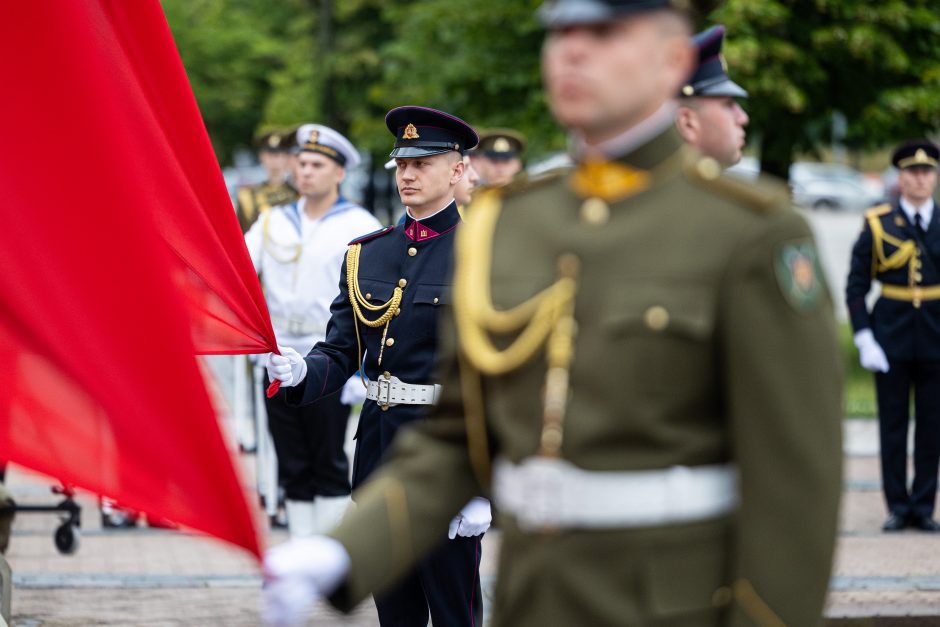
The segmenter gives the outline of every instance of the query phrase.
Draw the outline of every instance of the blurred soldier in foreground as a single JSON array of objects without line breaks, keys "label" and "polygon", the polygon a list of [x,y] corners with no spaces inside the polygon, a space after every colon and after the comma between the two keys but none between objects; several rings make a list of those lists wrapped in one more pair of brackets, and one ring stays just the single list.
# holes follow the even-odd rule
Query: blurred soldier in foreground
[{"label": "blurred soldier in foreground", "polygon": [[[344,199],[338,191],[347,169],[357,166],[360,157],[350,142],[333,128],[308,123],[297,130],[296,143],[300,151],[295,160],[294,178],[302,197],[290,204],[278,206],[264,213],[245,236],[246,245],[262,282],[278,344],[305,353],[325,337],[330,305],[337,294],[337,281],[348,241],[381,226],[365,209]],[[339,520],[350,500],[349,463],[343,447],[350,408],[339,393],[326,395],[317,402],[301,408],[286,405],[286,391],[281,391],[265,402],[269,426],[278,459],[278,473],[285,492],[288,524],[292,537],[302,537],[325,532]]]},{"label": "blurred soldier in foreground", "polygon": [[559,0],[543,5],[540,16],[549,29],[542,53],[547,100],[556,118],[572,132],[578,167],[538,180],[478,194],[458,235],[454,283],[454,321],[444,321],[441,401],[430,420],[400,437],[390,460],[357,497],[358,505],[330,535],[276,548],[265,557],[268,608],[288,615],[298,600],[324,594],[340,608],[350,608],[372,590],[382,590],[433,544],[435,533],[462,504],[479,491],[491,491],[503,533],[492,620],[495,626],[641,626],[818,625],[828,587],[841,487],[841,366],[830,302],[810,229],[789,207],[786,188],[769,182],[752,186],[721,175],[720,164],[685,147],[674,127],[674,96],[693,69],[689,17],[666,0]]},{"label": "blurred soldier in foreground", "polygon": [[[847,303],[863,368],[874,371],[879,412],[881,457],[883,488],[889,515],[883,526],[884,531],[899,531],[909,526],[930,532],[940,531],[940,525],[933,519],[940,459],[940,269],[940,227],[933,195],[938,181],[937,169],[940,152],[937,146],[925,140],[915,140],[896,148],[891,161],[899,170],[900,199],[893,205],[886,204],[866,211],[862,233],[854,246],[846,291]],[[910,491],[907,482],[907,442],[912,388],[915,408],[914,475]],[[881,296],[869,314],[865,300],[874,279],[882,282]]]},{"label": "blurred soldier in foreground", "polygon": [[[367,380],[367,398],[360,416],[353,481],[357,487],[379,467],[393,440],[424,416],[436,401],[441,389],[433,378],[439,314],[449,309],[451,264],[455,232],[460,221],[454,194],[465,172],[462,154],[477,143],[476,132],[465,122],[446,113],[422,107],[399,107],[389,112],[385,123],[396,140],[391,156],[396,160],[396,183],[407,214],[401,223],[351,241],[341,275],[340,292],[333,304],[326,339],[315,346],[305,358],[290,348],[271,358],[269,374],[281,380],[291,403],[312,403],[337,389],[360,365]],[[422,561],[401,562],[396,585],[375,595],[380,622],[384,627],[426,625],[429,615],[434,625],[456,627],[480,625],[482,613],[479,565],[481,554],[480,536],[490,525],[490,510],[488,501],[470,493],[444,520],[424,529],[422,554],[434,550]],[[363,530],[370,540],[386,539],[385,518],[376,518],[376,529]],[[437,479],[428,478],[429,496],[449,507],[450,495],[436,495]],[[391,514],[408,516],[407,507]]]},{"label": "blurred soldier in foreground", "polygon": [[463,156],[464,170],[464,175],[455,187],[455,201],[461,213],[461,218],[465,217],[463,213],[464,209],[471,203],[474,190],[480,185],[480,177],[473,165],[472,161],[468,155]]},{"label": "blurred soldier in foreground", "polygon": [[729,167],[740,161],[746,137],[745,128],[750,120],[736,99],[748,97],[747,92],[729,78],[725,61],[721,51],[725,30],[724,26],[718,25],[696,35],[693,39],[698,55],[698,65],[696,71],[680,91],[676,125],[683,138],[703,154],[713,158],[723,167]]},{"label": "blurred soldier in foreground", "polygon": [[482,183],[488,186],[498,187],[510,183],[513,179],[523,168],[521,156],[525,146],[525,139],[521,134],[511,129],[493,129],[481,133],[479,146],[471,153],[471,160],[477,172]]},{"label": "blurred soldier in foreground", "polygon": [[259,161],[266,171],[266,180],[259,184],[240,189],[237,194],[236,213],[243,232],[247,232],[258,217],[272,207],[293,202],[299,197],[298,191],[286,180],[291,168],[291,152],[295,145],[295,131],[272,131],[261,136],[257,141]]}]

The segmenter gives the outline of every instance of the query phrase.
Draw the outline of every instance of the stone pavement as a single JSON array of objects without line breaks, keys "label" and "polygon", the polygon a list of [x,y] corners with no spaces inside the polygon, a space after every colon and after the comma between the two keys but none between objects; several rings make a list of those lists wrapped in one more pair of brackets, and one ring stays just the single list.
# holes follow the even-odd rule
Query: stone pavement
[{"label": "stone pavement", "polygon": [[[81,546],[73,556],[59,555],[52,538],[58,516],[47,514],[19,514],[8,556],[14,575],[12,625],[20,627],[82,625],[205,625],[246,626],[259,624],[260,574],[252,557],[212,539],[185,532],[140,527],[130,530],[102,530],[95,499],[87,494],[78,495],[83,511]],[[875,422],[846,421],[846,477],[839,545],[827,614],[841,627],[940,625],[940,610],[940,538],[912,531],[887,536],[879,530],[885,514],[880,492]],[[8,483],[19,503],[52,504],[57,498],[49,493],[49,482],[14,466],[8,472]],[[378,625],[371,600],[348,617],[340,617],[324,605],[315,609],[312,622],[317,625],[362,627]],[[483,580],[488,594],[492,590],[500,533],[492,532],[484,539]],[[266,532],[266,543],[273,544],[286,540],[284,531]],[[254,458],[247,454],[240,458],[250,477]]]}]

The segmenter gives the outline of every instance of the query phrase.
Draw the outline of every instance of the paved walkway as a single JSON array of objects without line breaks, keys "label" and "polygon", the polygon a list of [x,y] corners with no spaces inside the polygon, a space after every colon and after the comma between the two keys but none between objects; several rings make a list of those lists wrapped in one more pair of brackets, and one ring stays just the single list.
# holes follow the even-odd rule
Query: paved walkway
[{"label": "paved walkway", "polygon": [[[94,497],[79,495],[83,517],[81,547],[72,557],[58,554],[51,539],[57,517],[46,514],[20,514],[16,520],[11,547],[7,555],[14,572],[13,625],[22,627],[80,625],[258,625],[260,575],[252,557],[217,541],[194,534],[141,527],[131,530],[102,530]],[[885,514],[880,492],[875,422],[853,420],[846,423],[846,489],[843,502],[840,540],[827,613],[831,618],[927,616],[940,615],[940,538],[912,531],[887,536],[879,530]],[[47,482],[14,466],[9,473],[9,485],[20,503],[55,503]],[[316,607],[314,625],[363,627],[378,625],[371,600],[345,619],[324,606]],[[484,541],[483,575],[485,587],[491,592],[500,533],[492,531]],[[928,622],[897,622],[886,618],[849,625],[932,624]],[[287,534],[280,531],[266,533],[267,544],[283,542]],[[253,455],[240,458],[249,474],[253,465]]]}]

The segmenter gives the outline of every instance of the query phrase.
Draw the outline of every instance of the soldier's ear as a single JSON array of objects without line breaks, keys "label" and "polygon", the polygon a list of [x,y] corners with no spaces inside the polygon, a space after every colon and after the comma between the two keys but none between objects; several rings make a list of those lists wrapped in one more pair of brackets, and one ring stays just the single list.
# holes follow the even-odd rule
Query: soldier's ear
[{"label": "soldier's ear", "polygon": [[700,128],[700,121],[695,110],[689,107],[681,106],[681,102],[676,115],[676,127],[680,134],[686,142],[693,143],[698,139]]},{"label": "soldier's ear", "polygon": [[460,181],[463,177],[465,173],[465,165],[462,158],[455,162],[452,172],[452,178],[451,183],[455,184]]}]

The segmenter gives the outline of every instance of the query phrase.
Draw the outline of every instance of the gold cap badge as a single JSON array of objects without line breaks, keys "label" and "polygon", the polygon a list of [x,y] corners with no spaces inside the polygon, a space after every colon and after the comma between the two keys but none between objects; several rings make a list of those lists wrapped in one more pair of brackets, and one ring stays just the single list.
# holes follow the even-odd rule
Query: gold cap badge
[{"label": "gold cap badge", "polygon": [[319,134],[317,130],[313,130],[310,135],[307,141],[307,143],[315,144],[318,143],[318,136]]},{"label": "gold cap badge", "polygon": [[276,148],[280,141],[280,137],[276,134],[271,134],[268,139],[268,146],[272,148]]},{"label": "gold cap badge", "polygon": [[509,141],[503,137],[499,137],[494,141],[493,148],[494,152],[511,152],[511,147]]},{"label": "gold cap badge", "polygon": [[409,123],[405,128],[402,138],[405,139],[417,139],[420,137],[417,131],[417,129],[413,124]]}]

